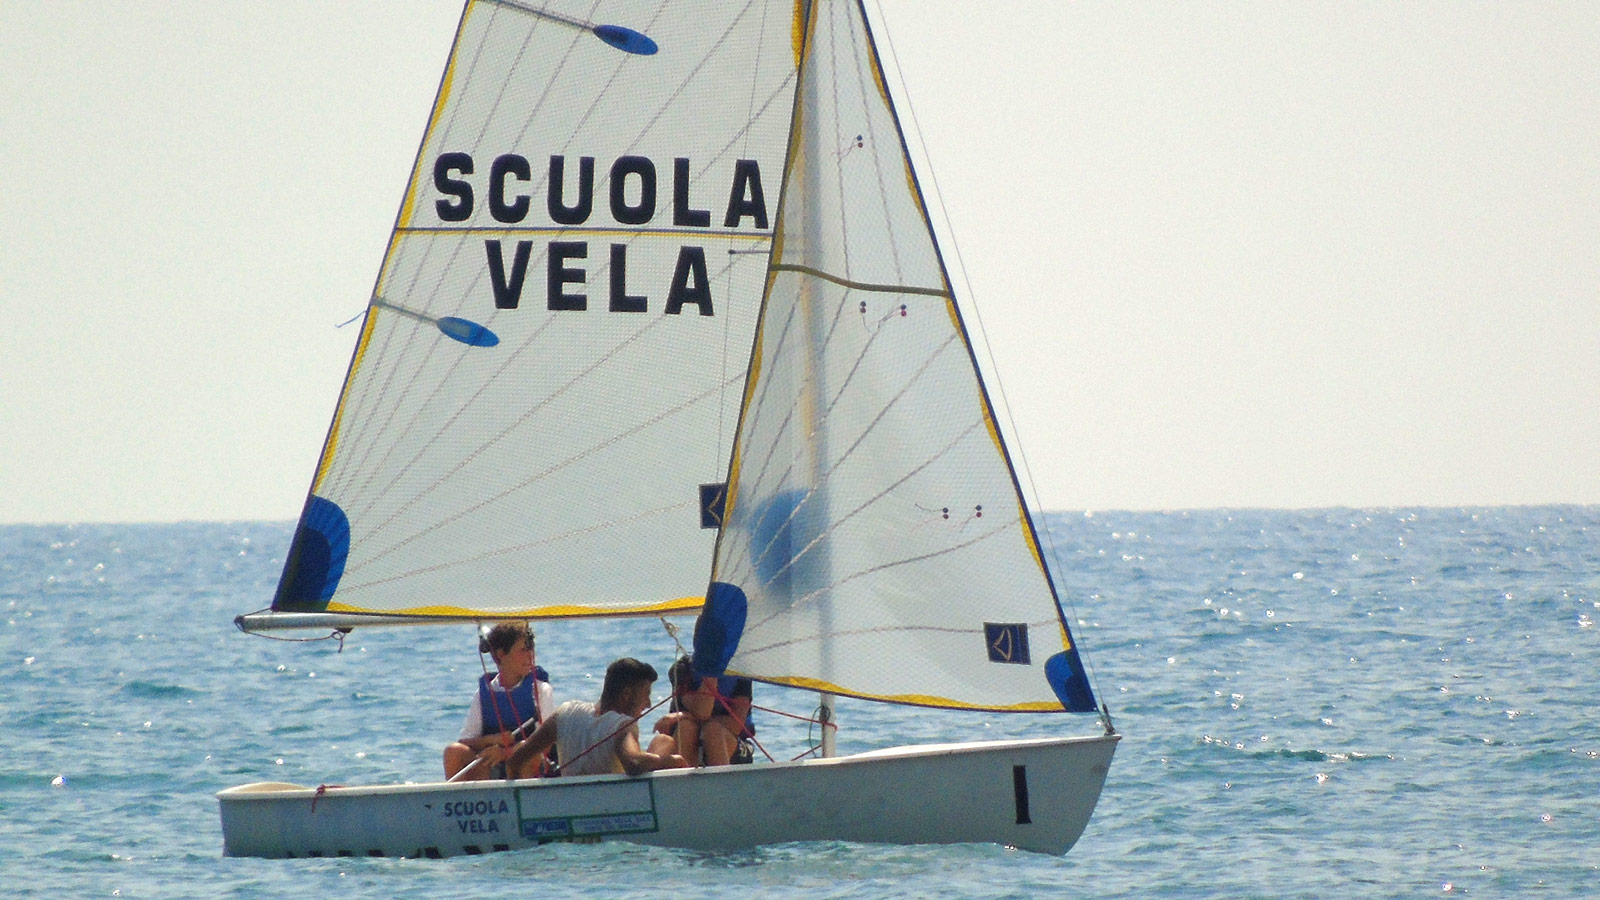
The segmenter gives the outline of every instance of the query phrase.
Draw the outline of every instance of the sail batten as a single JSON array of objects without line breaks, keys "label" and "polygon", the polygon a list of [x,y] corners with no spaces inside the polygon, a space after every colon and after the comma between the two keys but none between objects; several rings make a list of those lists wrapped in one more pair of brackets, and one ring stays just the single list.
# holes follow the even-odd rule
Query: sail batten
[{"label": "sail batten", "polygon": [[797,272],[819,278],[837,285],[855,290],[878,293],[922,295],[946,298],[950,297],[950,290],[942,287],[923,287],[901,284],[876,284],[857,281],[797,263],[776,263],[771,267],[773,271]]}]

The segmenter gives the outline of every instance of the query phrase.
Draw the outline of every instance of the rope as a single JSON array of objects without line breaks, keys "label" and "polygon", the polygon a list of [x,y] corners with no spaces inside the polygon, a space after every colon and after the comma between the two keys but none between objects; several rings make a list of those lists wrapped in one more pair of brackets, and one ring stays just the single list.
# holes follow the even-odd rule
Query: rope
[{"label": "rope", "polygon": [[262,632],[249,632],[254,636],[272,640],[288,642],[314,642],[328,640],[335,640],[339,643],[338,653],[342,653],[345,637],[351,629],[349,628],[335,629],[325,636],[306,638],[282,637]]},{"label": "rope", "polygon": [[691,655],[689,651],[685,649],[679,637],[680,629],[678,625],[668,621],[666,617],[663,615],[658,617],[668,635],[672,640],[675,646],[675,653],[673,657],[674,661],[682,657]]}]

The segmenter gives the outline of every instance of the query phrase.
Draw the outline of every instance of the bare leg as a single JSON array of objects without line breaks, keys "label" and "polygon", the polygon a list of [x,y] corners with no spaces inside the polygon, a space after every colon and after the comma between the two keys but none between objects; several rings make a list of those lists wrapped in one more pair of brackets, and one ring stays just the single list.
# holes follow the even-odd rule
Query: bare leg
[{"label": "bare leg", "polygon": [[728,729],[729,720],[724,717],[715,717],[706,723],[702,736],[702,741],[708,766],[727,765],[731,764],[732,755],[737,743],[737,737]]},{"label": "bare leg", "polygon": [[700,723],[688,715],[684,715],[677,723],[676,732],[676,752],[694,765],[700,765],[700,735],[701,727]]},{"label": "bare leg", "polygon": [[[461,742],[454,742],[445,748],[443,756],[444,771],[447,780],[453,777],[477,758],[478,753]],[[488,766],[480,767],[473,773],[469,773],[467,780],[474,780],[486,777],[488,773]]]}]

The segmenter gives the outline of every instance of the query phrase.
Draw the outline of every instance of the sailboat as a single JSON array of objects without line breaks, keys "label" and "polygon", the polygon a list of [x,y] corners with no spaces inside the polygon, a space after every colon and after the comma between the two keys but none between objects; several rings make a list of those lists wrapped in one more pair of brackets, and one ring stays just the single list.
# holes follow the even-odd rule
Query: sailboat
[{"label": "sailboat", "polygon": [[237,619],[243,630],[695,614],[694,667],[818,694],[825,720],[836,696],[953,711],[1099,714],[1089,735],[896,747],[838,757],[827,726],[818,759],[620,775],[334,787],[258,782],[219,793],[225,854],[237,856],[455,856],[565,841],[620,840],[709,851],[806,840],[912,843],[987,842],[1062,854],[1087,827],[1119,738],[1090,684],[970,346],[860,0],[467,0],[272,607]]}]

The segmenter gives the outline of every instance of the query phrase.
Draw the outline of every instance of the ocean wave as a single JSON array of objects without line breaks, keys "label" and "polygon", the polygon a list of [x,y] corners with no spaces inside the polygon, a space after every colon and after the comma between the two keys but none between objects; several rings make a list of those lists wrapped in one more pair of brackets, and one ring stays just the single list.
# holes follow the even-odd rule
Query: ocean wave
[{"label": "ocean wave", "polygon": [[131,697],[161,699],[188,698],[204,695],[204,691],[179,685],[140,680],[133,680],[122,685],[116,690],[117,694]]}]

